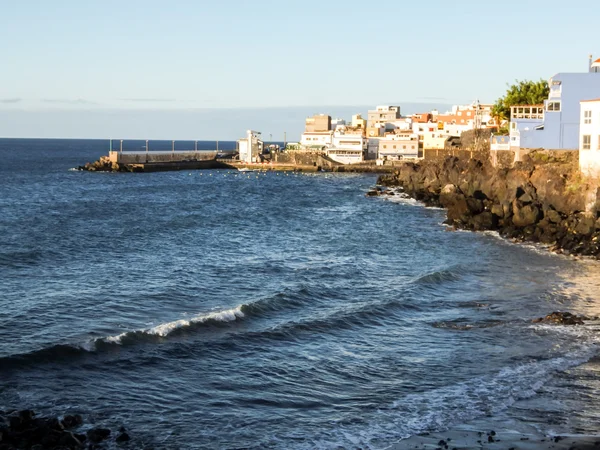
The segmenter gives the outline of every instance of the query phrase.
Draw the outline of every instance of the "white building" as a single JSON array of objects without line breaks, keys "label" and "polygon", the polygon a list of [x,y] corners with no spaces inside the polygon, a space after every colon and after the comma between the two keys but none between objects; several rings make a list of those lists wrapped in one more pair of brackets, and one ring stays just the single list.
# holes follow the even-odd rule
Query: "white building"
[{"label": "white building", "polygon": [[581,101],[579,149],[579,158],[580,170],[584,175],[595,178],[600,178],[600,99],[586,101]]},{"label": "white building", "polygon": [[336,130],[337,128],[342,126],[346,126],[346,120],[337,118],[331,120],[331,128],[332,130]]},{"label": "white building", "polygon": [[363,162],[367,147],[368,140],[361,133],[349,131],[344,127],[339,127],[334,133],[332,139],[332,144],[326,151],[327,156],[336,161],[345,164],[353,164]]},{"label": "white building", "polygon": [[318,146],[323,147],[327,146],[328,147],[332,145],[332,140],[334,132],[333,129],[329,131],[324,131],[304,132],[301,136],[300,145],[308,147]]},{"label": "white building", "polygon": [[246,138],[238,140],[237,143],[239,154],[239,160],[248,163],[254,163],[259,162],[260,156],[263,152],[263,142],[260,137],[261,133],[251,130],[247,130],[247,134]]},{"label": "white building", "polygon": [[410,133],[403,134],[389,135],[379,139],[378,155],[377,159],[382,161],[391,160],[412,159],[418,157],[419,143],[419,138],[416,134]]}]

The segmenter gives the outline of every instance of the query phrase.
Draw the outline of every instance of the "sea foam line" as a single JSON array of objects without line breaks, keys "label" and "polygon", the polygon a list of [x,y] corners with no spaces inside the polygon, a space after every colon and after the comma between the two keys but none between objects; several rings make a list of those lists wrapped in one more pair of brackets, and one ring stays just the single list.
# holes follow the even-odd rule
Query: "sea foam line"
[{"label": "sea foam line", "polygon": [[246,317],[242,309],[245,305],[240,305],[235,308],[210,313],[199,314],[189,319],[182,319],[157,325],[151,328],[124,332],[118,335],[110,336],[95,340],[94,343],[99,342],[122,344],[123,338],[137,334],[153,335],[161,337],[165,337],[169,335],[175,330],[212,321],[225,323],[234,321]]}]

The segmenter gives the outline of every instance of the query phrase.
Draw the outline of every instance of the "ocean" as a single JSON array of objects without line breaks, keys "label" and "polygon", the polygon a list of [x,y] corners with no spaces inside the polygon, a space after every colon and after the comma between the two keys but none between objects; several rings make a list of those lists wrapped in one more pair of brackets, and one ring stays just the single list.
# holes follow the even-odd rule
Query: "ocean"
[{"label": "ocean", "polygon": [[[510,243],[491,233],[448,232],[443,210],[425,208],[410,199],[366,198],[365,193],[377,182],[374,174],[242,173],[230,170],[148,173],[94,173],[69,170],[106,154],[109,142],[97,140],[0,140],[0,147],[0,409],[31,408],[43,414],[79,413],[91,424],[113,427],[125,425],[132,436],[131,448],[170,448],[383,449],[418,433],[443,430],[474,420],[527,423],[553,433],[596,433],[600,395],[597,326],[561,327],[530,322],[557,309],[593,316],[600,315],[598,263],[551,254],[540,247]],[[223,150],[235,144],[221,143]]]}]

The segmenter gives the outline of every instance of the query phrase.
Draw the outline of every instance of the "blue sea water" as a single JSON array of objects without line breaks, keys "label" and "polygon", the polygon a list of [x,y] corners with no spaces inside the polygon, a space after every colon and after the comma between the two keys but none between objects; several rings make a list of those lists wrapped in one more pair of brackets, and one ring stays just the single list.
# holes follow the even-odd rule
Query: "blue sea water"
[{"label": "blue sea water", "polygon": [[29,407],[46,414],[80,413],[91,423],[114,427],[125,425],[133,437],[131,448],[386,448],[404,438],[426,431],[441,430],[481,417],[508,417],[565,432],[593,432],[595,425],[597,330],[592,326],[569,328],[531,324],[531,319],[559,309],[598,316],[595,300],[600,285],[596,263],[559,257],[536,248],[508,243],[493,235],[446,231],[443,212],[397,196],[390,200],[364,197],[377,177],[363,174],[241,173],[231,170],[122,174],[69,171],[106,153],[108,142],[89,140],[20,140],[0,139],[0,409]]}]

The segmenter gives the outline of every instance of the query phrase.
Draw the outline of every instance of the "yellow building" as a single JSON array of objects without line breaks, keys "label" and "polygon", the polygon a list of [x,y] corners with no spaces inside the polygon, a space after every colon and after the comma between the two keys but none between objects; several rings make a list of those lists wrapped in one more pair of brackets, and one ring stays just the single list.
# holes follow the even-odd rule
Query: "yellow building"
[{"label": "yellow building", "polygon": [[355,128],[360,128],[364,130],[366,129],[367,125],[367,120],[362,118],[362,114],[356,114],[352,116],[352,127]]}]

